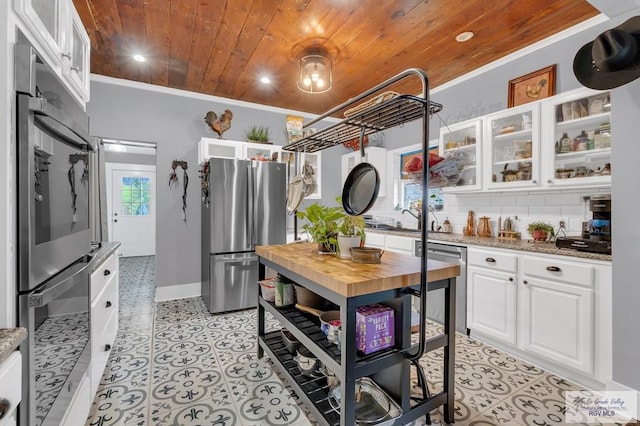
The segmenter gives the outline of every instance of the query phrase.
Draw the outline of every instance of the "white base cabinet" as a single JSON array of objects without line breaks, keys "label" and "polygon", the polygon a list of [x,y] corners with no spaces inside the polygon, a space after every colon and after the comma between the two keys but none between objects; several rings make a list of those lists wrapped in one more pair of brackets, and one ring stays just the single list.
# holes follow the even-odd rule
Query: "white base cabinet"
[{"label": "white base cabinet", "polygon": [[119,267],[118,250],[115,250],[107,259],[91,273],[91,298],[92,302],[90,314],[91,334],[91,347],[92,355],[91,359],[90,380],[87,389],[92,398],[96,393],[115,340],[118,328],[119,292]]},{"label": "white base cabinet", "polygon": [[517,260],[516,256],[504,253],[496,253],[492,250],[475,249],[469,248],[467,252],[468,265],[467,272],[467,325],[473,331],[481,332],[509,344],[516,344],[516,272]]},{"label": "white base cabinet", "polygon": [[611,377],[612,371],[611,266],[606,262],[511,250],[478,248],[471,245],[468,249],[468,286],[467,315],[471,335],[570,379],[588,386],[602,387]]},{"label": "white base cabinet", "polygon": [[383,234],[371,232],[366,232],[365,246],[379,248],[393,252],[408,254],[414,255],[414,244],[415,238],[402,236]]},{"label": "white base cabinet", "polygon": [[22,391],[21,382],[22,363],[20,351],[14,351],[0,366],[0,400],[5,400],[8,405],[8,411],[0,419],[0,426],[12,426],[16,425],[16,418],[17,408],[21,400]]}]

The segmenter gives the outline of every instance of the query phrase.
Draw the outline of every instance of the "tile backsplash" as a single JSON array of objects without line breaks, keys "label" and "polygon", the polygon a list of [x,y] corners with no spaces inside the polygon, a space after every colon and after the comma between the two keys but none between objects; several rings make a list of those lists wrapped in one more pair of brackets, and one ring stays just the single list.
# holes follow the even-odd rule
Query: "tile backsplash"
[{"label": "tile backsplash", "polygon": [[[444,209],[430,212],[426,224],[430,227],[432,222],[442,225],[443,221],[448,218],[452,224],[454,233],[461,233],[467,221],[468,211],[474,210],[477,230],[477,218],[484,216],[490,217],[493,237],[498,235],[498,222],[500,217],[504,220],[509,216],[513,222],[515,230],[521,232],[523,239],[529,239],[530,235],[526,231],[528,224],[535,221],[545,221],[558,229],[560,220],[566,221],[567,235],[580,235],[583,220],[591,216],[583,197],[595,194],[610,193],[610,188],[603,189],[547,191],[492,192],[485,192],[474,194],[464,194],[444,193],[442,197],[444,201]],[[400,222],[405,228],[417,228],[417,220],[412,216],[405,214],[395,208],[393,196],[378,199],[375,206],[368,214],[389,218],[392,223]]]}]

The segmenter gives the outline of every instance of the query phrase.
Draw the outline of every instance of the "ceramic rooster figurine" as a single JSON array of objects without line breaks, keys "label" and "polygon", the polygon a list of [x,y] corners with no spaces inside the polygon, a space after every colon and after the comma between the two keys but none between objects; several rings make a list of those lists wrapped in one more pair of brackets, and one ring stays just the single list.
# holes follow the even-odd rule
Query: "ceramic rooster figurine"
[{"label": "ceramic rooster figurine", "polygon": [[214,111],[210,111],[205,115],[204,121],[209,125],[212,130],[218,134],[219,138],[222,138],[222,134],[231,127],[231,122],[233,115],[232,110],[226,109],[223,114],[219,117]]}]

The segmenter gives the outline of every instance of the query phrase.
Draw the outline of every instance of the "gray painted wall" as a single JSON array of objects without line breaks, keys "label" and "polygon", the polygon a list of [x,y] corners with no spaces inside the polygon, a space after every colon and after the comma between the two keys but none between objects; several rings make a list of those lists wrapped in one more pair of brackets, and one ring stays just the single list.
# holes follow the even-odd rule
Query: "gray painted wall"
[{"label": "gray painted wall", "polygon": [[[207,110],[223,111],[223,104],[110,85],[93,81],[91,86],[92,100],[88,108],[92,118],[92,132],[105,137],[152,141],[158,144],[157,160],[159,177],[165,166],[168,175],[170,161],[177,158],[189,161],[192,179],[188,194],[189,218],[186,223],[181,221],[179,195],[168,190],[160,178],[158,188],[158,235],[157,274],[158,286],[199,282],[199,198],[197,184],[196,143],[203,136],[213,136],[201,120]],[[613,235],[615,247],[613,266],[613,333],[614,381],[640,391],[640,317],[637,313],[637,305],[640,300],[640,288],[637,284],[640,232],[635,216],[640,207],[640,178],[636,172],[640,150],[635,135],[639,134],[638,118],[640,114],[640,79],[612,92],[614,118],[615,146],[612,162],[613,174]],[[635,13],[616,18],[469,80],[435,92],[433,100],[443,103],[445,108],[441,115],[449,124],[506,108],[508,81],[542,67],[557,63],[556,93],[580,87],[571,70],[574,53],[601,32],[618,24],[629,16],[640,13],[638,9]],[[237,107],[231,107],[235,114],[231,130],[224,135],[229,139],[240,139],[245,125],[268,124],[276,135],[284,128],[284,114]],[[332,204],[341,190],[340,156],[349,151],[341,146],[323,151],[323,203]],[[385,136],[385,146],[391,149],[420,142],[416,123],[388,131]],[[437,138],[440,123],[438,118],[432,118],[430,139]],[[282,144],[284,135],[275,142]]]},{"label": "gray painted wall", "polygon": [[140,164],[149,165],[156,165],[156,155],[139,154],[129,153],[113,152],[105,152],[105,162],[112,163]]}]

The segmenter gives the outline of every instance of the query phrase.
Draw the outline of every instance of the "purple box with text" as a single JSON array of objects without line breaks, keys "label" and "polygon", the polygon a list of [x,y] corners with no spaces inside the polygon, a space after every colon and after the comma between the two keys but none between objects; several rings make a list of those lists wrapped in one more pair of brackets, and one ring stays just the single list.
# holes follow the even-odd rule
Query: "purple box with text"
[{"label": "purple box with text", "polygon": [[394,312],[393,308],[379,304],[373,304],[356,308],[356,347],[365,354],[369,354],[386,348],[394,346]]}]

